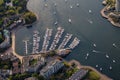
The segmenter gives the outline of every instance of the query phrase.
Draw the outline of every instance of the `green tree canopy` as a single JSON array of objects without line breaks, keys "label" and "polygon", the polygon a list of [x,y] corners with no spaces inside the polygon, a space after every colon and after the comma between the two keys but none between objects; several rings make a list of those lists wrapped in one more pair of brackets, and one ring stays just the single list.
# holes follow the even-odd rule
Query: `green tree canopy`
[{"label": "green tree canopy", "polygon": [[34,13],[30,12],[26,12],[24,15],[25,20],[26,24],[30,24],[36,21],[36,15],[35,17]]}]

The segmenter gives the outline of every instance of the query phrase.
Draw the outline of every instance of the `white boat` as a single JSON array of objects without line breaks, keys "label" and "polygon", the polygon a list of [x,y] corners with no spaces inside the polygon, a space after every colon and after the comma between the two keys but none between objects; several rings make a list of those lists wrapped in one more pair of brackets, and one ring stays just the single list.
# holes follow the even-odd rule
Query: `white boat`
[{"label": "white boat", "polygon": [[73,7],[71,4],[70,6],[71,10]]},{"label": "white boat", "polygon": [[109,69],[112,70],[112,66],[110,66]]},{"label": "white boat", "polygon": [[56,12],[54,10],[53,14],[56,15]]},{"label": "white boat", "polygon": [[96,47],[96,44],[93,44],[94,47]]},{"label": "white boat", "polygon": [[57,25],[59,23],[57,21],[53,24]]},{"label": "white boat", "polygon": [[88,57],[85,57],[85,59],[88,59]]},{"label": "white boat", "polygon": [[98,65],[95,66],[98,67]]},{"label": "white boat", "polygon": [[90,11],[89,9],[89,13],[92,13],[91,9]]},{"label": "white boat", "polygon": [[113,42],[113,46],[117,48],[116,44],[114,43]]},{"label": "white boat", "polygon": [[67,2],[67,0],[64,1]]},{"label": "white boat", "polygon": [[68,21],[70,23],[73,21],[69,18]]},{"label": "white boat", "polygon": [[46,4],[43,6],[47,7],[49,5]]},{"label": "white boat", "polygon": [[100,68],[100,72],[101,71],[104,69]]},{"label": "white boat", "polygon": [[112,59],[113,63],[117,62],[114,60],[113,60]]},{"label": "white boat", "polygon": [[87,53],[86,55],[88,58],[89,54],[89,53]]},{"label": "white boat", "polygon": [[54,4],[55,8],[57,5],[55,2]]},{"label": "white boat", "polygon": [[92,24],[94,22],[90,20],[89,19],[89,23]]},{"label": "white boat", "polygon": [[106,58],[109,58],[109,56],[110,55],[106,54]]},{"label": "white boat", "polygon": [[76,6],[79,7],[79,3],[77,3]]}]

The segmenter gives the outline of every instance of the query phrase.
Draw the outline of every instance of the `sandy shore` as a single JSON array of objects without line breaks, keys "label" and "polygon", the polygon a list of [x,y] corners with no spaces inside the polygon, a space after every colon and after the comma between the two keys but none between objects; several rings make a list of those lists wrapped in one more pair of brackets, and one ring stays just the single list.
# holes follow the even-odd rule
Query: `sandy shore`
[{"label": "sandy shore", "polygon": [[74,60],[72,60],[68,63],[72,64],[70,63],[74,63],[78,65],[77,66],[80,70],[82,68],[86,68],[90,69],[94,71],[101,77],[100,80],[113,80],[100,72],[96,70],[98,69],[96,69],[90,66],[85,66],[81,65],[78,61]]},{"label": "sandy shore", "polygon": [[12,32],[12,37],[11,35],[12,39],[12,49],[13,55],[14,55],[18,58],[20,59],[21,62],[21,64],[24,56],[18,55],[15,50],[15,34],[16,33]]}]

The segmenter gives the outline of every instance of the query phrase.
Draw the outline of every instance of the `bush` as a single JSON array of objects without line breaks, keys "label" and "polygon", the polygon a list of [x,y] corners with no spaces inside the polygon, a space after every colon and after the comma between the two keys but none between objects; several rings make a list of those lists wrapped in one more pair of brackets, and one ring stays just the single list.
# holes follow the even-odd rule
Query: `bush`
[{"label": "bush", "polygon": [[89,80],[100,80],[100,76],[95,72],[94,71],[90,71],[88,75],[89,75]]}]

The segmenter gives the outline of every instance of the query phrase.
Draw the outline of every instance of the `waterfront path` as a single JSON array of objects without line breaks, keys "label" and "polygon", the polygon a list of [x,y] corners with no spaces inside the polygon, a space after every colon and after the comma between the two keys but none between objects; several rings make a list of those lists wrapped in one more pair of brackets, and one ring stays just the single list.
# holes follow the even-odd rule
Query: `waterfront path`
[{"label": "waterfront path", "polygon": [[15,34],[16,33],[12,32],[12,37],[11,35],[12,39],[12,49],[13,55],[14,55],[18,58],[20,59],[21,62],[21,64],[24,56],[18,55],[15,50]]}]

